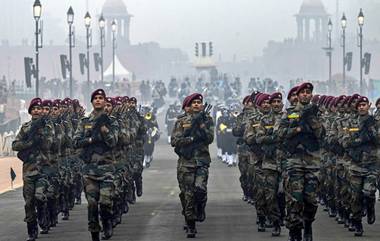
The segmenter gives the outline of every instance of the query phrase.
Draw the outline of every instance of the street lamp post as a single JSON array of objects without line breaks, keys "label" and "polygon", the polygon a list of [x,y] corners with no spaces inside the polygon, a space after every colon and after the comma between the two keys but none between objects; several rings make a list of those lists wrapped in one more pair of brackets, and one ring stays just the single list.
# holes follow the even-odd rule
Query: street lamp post
[{"label": "street lamp post", "polygon": [[102,14],[101,17],[99,19],[100,37],[100,45],[101,63],[101,81],[103,84],[104,80],[104,70],[103,66],[104,62],[103,58],[104,58],[103,50],[105,46],[105,20]]},{"label": "street lamp post", "polygon": [[88,95],[90,92],[90,49],[91,45],[90,41],[91,35],[91,28],[90,30],[91,22],[91,17],[89,13],[90,12],[87,12],[84,19],[85,19],[86,35],[86,41],[87,55],[87,59],[86,63],[87,67],[87,87]]},{"label": "street lamp post", "polygon": [[[328,83],[329,88],[332,88],[332,27],[333,27],[331,19],[329,19],[328,26],[328,47],[327,51],[329,59],[329,85]],[[329,92],[331,92],[331,89],[329,89]]]},{"label": "street lamp post", "polygon": [[36,39],[35,46],[35,60],[36,58],[35,68],[36,90],[36,97],[40,96],[39,95],[39,49],[42,48],[42,37],[41,39],[41,43],[39,43],[39,37],[42,33],[41,29],[39,25],[40,20],[42,11],[42,6],[39,0],[35,0],[34,4],[33,5],[33,14],[35,21],[35,41]]},{"label": "street lamp post", "polygon": [[341,19],[342,33],[342,42],[343,58],[343,70],[342,74],[343,82],[343,88],[345,91],[346,85],[346,66],[347,62],[346,57],[346,34],[347,20],[345,15],[344,13]]},{"label": "street lamp post", "polygon": [[74,46],[74,33],[73,28],[74,16],[74,12],[72,7],[70,5],[70,7],[67,13],[67,20],[69,27],[69,69],[70,73],[69,78],[69,88],[70,98],[73,98],[73,87],[72,60],[72,50]]},{"label": "street lamp post", "polygon": [[115,81],[115,58],[116,42],[116,36],[117,24],[115,20],[113,20],[111,24],[112,31],[112,35],[113,47],[112,45],[113,50],[112,54],[113,58],[112,71],[112,79],[113,77],[112,82],[114,86]]},{"label": "street lamp post", "polygon": [[360,89],[362,95],[363,93],[363,56],[363,31],[362,31],[364,23],[364,15],[362,10],[361,8],[358,16],[359,34],[359,42],[358,46],[360,49]]}]

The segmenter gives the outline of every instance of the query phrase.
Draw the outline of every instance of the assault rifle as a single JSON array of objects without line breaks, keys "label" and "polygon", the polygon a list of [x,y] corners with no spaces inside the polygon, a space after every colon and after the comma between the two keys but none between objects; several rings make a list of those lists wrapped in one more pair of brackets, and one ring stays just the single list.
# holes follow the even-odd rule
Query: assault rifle
[{"label": "assault rifle", "polygon": [[32,146],[27,149],[20,151],[17,153],[17,157],[23,162],[28,162],[31,155],[34,150],[38,149],[42,141],[41,136],[38,132],[38,131],[46,125],[47,119],[46,117],[42,117],[32,122],[31,128],[27,134],[25,142],[33,142]]},{"label": "assault rifle", "polygon": [[101,132],[101,127],[103,126],[110,127],[111,125],[111,121],[108,115],[106,114],[101,114],[96,120],[91,130],[88,134],[88,137],[91,137],[92,141],[93,142],[89,145],[83,148],[81,155],[80,154],[81,158],[84,162],[90,162],[91,158],[94,153],[96,153],[100,155],[104,154],[109,148],[105,143],[103,140]]},{"label": "assault rifle", "polygon": [[299,144],[303,145],[306,150],[313,152],[319,150],[319,143],[316,137],[313,132],[312,128],[310,127],[309,120],[317,115],[319,110],[317,105],[311,104],[306,106],[301,113],[301,115],[297,116],[292,120],[290,124],[290,128],[300,127],[302,131],[290,139],[286,141],[286,145],[289,152],[293,154],[297,151],[297,147]]}]

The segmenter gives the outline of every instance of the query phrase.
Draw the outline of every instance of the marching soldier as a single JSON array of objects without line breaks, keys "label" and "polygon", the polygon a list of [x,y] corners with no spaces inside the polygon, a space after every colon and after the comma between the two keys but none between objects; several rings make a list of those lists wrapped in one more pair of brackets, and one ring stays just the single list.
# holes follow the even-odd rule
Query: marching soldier
[{"label": "marching soldier", "polygon": [[249,187],[251,185],[251,181],[249,177],[249,168],[250,158],[249,147],[245,143],[243,138],[245,127],[251,115],[255,113],[253,102],[251,96],[246,96],[243,101],[244,108],[242,112],[238,115],[235,126],[233,128],[233,132],[234,136],[238,137],[237,141],[238,159],[238,165],[240,172],[240,178],[239,178],[242,190],[243,190],[243,194],[242,201],[248,201],[248,199],[253,199],[252,194]]},{"label": "marching soldier", "polygon": [[43,233],[47,233],[49,225],[46,219],[46,204],[47,200],[46,193],[46,177],[41,169],[44,166],[49,163],[48,153],[52,143],[53,143],[53,130],[44,117],[42,117],[42,101],[39,97],[32,100],[28,109],[28,113],[32,116],[32,120],[23,124],[20,130],[12,144],[12,148],[14,151],[18,151],[18,157],[23,163],[23,194],[25,202],[25,221],[27,224],[28,237],[27,241],[34,241],[38,236],[37,218]]},{"label": "marching soldier", "polygon": [[88,228],[91,233],[92,241],[98,241],[101,228],[99,224],[99,213],[101,217],[103,230],[102,239],[106,240],[111,238],[113,234],[112,220],[113,216],[113,197],[114,185],[113,187],[114,160],[112,150],[118,143],[118,135],[119,125],[114,119],[107,116],[104,111],[106,95],[103,89],[99,89],[91,94],[91,102],[93,106],[93,110],[89,117],[82,118],[78,125],[74,138],[74,147],[83,149],[81,156],[84,163],[83,169],[84,185],[85,192],[88,203]]},{"label": "marching soldier", "polygon": [[303,241],[312,241],[312,223],[315,219],[315,215],[318,207],[317,197],[319,170],[319,140],[324,136],[324,129],[318,116],[318,110],[317,106],[310,104],[312,97],[313,85],[310,83],[304,83],[297,88],[298,103],[291,111],[285,114],[281,120],[279,130],[280,136],[284,141],[287,147],[287,183],[285,188],[287,195],[287,210],[286,225],[289,230],[289,241],[298,241],[302,240],[302,229],[304,229]]},{"label": "marching soldier", "polygon": [[351,165],[349,170],[350,174],[350,182],[352,194],[352,203],[351,207],[352,215],[352,221],[355,228],[355,236],[362,236],[363,234],[362,216],[363,210],[366,210],[368,224],[373,224],[375,221],[375,199],[376,185],[378,157],[376,157],[379,140],[378,129],[377,131],[375,119],[369,114],[370,104],[368,98],[361,96],[356,103],[357,114],[358,114],[357,126],[350,126],[350,128],[346,130],[342,141],[343,145],[351,159]]},{"label": "marching soldier", "polygon": [[187,238],[194,238],[196,234],[196,221],[202,222],[206,219],[205,210],[207,199],[207,190],[208,170],[211,160],[208,147],[213,141],[214,137],[214,127],[212,119],[209,115],[208,110],[204,110],[203,101],[203,95],[195,93],[188,98],[187,106],[191,107],[191,114],[183,116],[177,120],[172,135],[171,145],[175,147],[175,151],[179,156],[177,174],[180,189],[184,197],[184,211],[185,220],[187,225]]}]

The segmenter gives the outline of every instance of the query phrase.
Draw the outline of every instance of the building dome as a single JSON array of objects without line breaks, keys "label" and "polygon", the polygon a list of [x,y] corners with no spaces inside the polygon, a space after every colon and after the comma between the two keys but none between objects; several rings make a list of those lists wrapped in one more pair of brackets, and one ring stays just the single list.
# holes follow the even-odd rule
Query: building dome
[{"label": "building dome", "polygon": [[103,6],[102,11],[103,14],[106,15],[114,15],[112,14],[120,15],[124,15],[128,14],[126,5],[125,4],[123,0],[106,0],[106,1]]},{"label": "building dome", "polygon": [[304,0],[301,6],[299,14],[302,15],[323,15],[327,14],[327,12],[324,5],[321,0]]}]

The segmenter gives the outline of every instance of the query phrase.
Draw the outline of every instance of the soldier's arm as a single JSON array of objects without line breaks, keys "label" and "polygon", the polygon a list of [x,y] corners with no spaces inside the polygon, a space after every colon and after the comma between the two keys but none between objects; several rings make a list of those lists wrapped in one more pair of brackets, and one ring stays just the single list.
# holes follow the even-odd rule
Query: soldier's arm
[{"label": "soldier's arm", "polygon": [[243,115],[242,114],[238,114],[240,115],[238,116],[234,126],[232,130],[233,135],[237,137],[243,137],[244,133],[244,129],[245,125],[244,126],[242,122],[243,118]]},{"label": "soldier's arm", "polygon": [[16,136],[14,141],[12,143],[12,150],[15,151],[21,151],[30,148],[33,144],[33,142],[25,140],[27,139],[27,133],[25,132],[25,128],[26,127],[22,126],[19,132]]},{"label": "soldier's arm", "polygon": [[118,135],[119,127],[118,122],[114,119],[111,120],[111,125],[107,132],[101,132],[102,134],[103,140],[107,145],[108,147],[112,148],[116,146],[118,142]]},{"label": "soldier's arm", "polygon": [[78,125],[78,127],[75,133],[73,138],[73,142],[74,148],[82,148],[87,146],[91,143],[90,141],[90,137],[85,137],[84,133],[85,131],[84,124],[85,122],[82,118]]},{"label": "soldier's arm", "polygon": [[171,146],[174,147],[181,147],[186,146],[192,143],[193,142],[193,138],[191,137],[185,137],[184,134],[184,130],[182,126],[182,124],[180,120],[177,120],[174,126],[171,136]]},{"label": "soldier's arm", "polygon": [[246,127],[243,138],[248,145],[252,145],[252,144],[256,143],[256,133],[255,135],[256,129],[256,128],[260,125],[253,120],[246,126]]},{"label": "soldier's arm", "polygon": [[262,125],[261,125],[256,128],[255,137],[255,139],[257,144],[269,144],[274,142],[273,137],[270,135],[268,135],[267,136],[265,127]]},{"label": "soldier's arm", "polygon": [[51,122],[48,122],[43,129],[43,134],[42,138],[43,138],[41,145],[41,149],[44,150],[49,150],[51,147],[53,143],[54,139],[55,132],[54,131],[54,127],[53,127]]},{"label": "soldier's arm", "polygon": [[214,138],[214,123],[211,116],[210,118],[209,116],[208,123],[202,128],[201,129],[202,132],[203,130],[206,138],[205,141],[205,143],[209,145],[213,142]]}]

